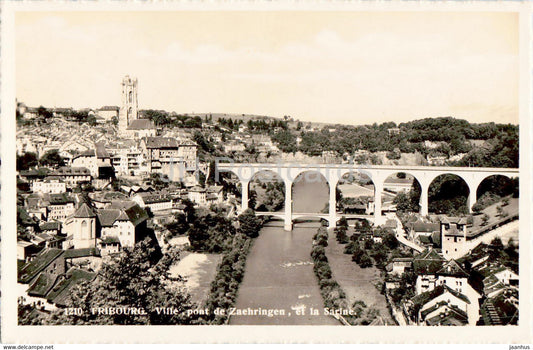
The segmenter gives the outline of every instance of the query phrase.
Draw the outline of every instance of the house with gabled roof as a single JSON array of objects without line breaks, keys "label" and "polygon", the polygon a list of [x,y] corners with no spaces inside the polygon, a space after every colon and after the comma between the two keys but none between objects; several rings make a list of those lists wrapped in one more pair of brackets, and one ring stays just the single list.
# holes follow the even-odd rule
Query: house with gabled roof
[{"label": "house with gabled roof", "polygon": [[57,306],[63,307],[67,306],[68,299],[72,292],[72,289],[82,282],[89,282],[93,281],[96,277],[96,273],[73,267],[68,270],[65,274],[59,276],[55,285],[49,291],[46,295],[46,298],[48,302]]},{"label": "house with gabled roof", "polygon": [[483,294],[489,298],[495,297],[509,288],[518,289],[519,280],[519,276],[513,271],[509,268],[498,264],[497,265],[491,264],[483,268],[478,271],[484,276],[483,283]]},{"label": "house with gabled roof", "polygon": [[436,287],[438,278],[437,273],[443,266],[446,260],[434,249],[427,249],[413,258],[413,269],[417,277],[415,288],[416,295],[432,290]]},{"label": "house with gabled roof", "polygon": [[450,288],[460,293],[464,293],[467,287],[469,274],[454,260],[450,260],[445,263],[440,270],[436,271],[437,281],[437,285],[445,285]]},{"label": "house with gabled roof", "polygon": [[55,284],[57,277],[65,272],[64,251],[60,249],[50,248],[44,249],[30,261],[22,266],[18,273],[18,282],[24,284],[30,285],[26,291],[29,296],[40,297],[44,297],[53,286]]},{"label": "house with gabled roof", "polygon": [[145,137],[155,137],[157,133],[156,127],[153,121],[149,119],[136,119],[131,121],[127,128],[124,137],[131,137],[135,139],[139,139]]},{"label": "house with gabled roof", "polygon": [[469,323],[468,316],[468,312],[471,302],[467,296],[452,289],[443,284],[434,289],[415,296],[410,301],[410,309],[415,320],[418,324],[433,325],[465,325]]}]

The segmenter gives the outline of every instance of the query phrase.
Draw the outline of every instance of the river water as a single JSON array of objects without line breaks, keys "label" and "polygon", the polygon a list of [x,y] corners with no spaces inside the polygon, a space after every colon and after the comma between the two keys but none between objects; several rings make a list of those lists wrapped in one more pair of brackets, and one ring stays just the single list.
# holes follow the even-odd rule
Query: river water
[{"label": "river water", "polygon": [[[310,254],[312,246],[312,238],[319,226],[318,222],[296,224],[292,232],[284,231],[283,224],[274,224],[265,226],[261,231],[253,246],[247,259],[245,274],[243,281],[240,287],[236,304],[236,310],[243,310],[260,314],[264,311],[276,312],[280,315],[247,315],[231,316],[229,324],[244,325],[340,325],[338,321],[331,317],[323,314],[323,302],[314,272]],[[293,212],[321,212],[328,200],[328,185],[324,182],[296,182],[293,188]],[[310,308],[320,311],[318,315],[310,315]],[[297,311],[305,310],[303,314],[298,315]]]}]

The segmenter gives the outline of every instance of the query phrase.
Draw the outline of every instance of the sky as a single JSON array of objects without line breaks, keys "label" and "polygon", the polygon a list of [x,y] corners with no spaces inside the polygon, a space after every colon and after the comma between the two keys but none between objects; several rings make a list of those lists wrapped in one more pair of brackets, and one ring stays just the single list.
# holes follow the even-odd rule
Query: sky
[{"label": "sky", "polygon": [[518,80],[519,74],[518,15],[513,13],[447,12],[193,12],[79,12],[17,12],[16,17],[16,90],[18,101],[30,106],[96,108],[106,105],[121,105],[120,84],[125,75],[138,77],[139,109],[162,109],[179,113],[243,113],[281,117],[287,115],[303,121],[354,124],[394,121],[398,123],[428,117],[451,116],[477,122],[518,123]]}]

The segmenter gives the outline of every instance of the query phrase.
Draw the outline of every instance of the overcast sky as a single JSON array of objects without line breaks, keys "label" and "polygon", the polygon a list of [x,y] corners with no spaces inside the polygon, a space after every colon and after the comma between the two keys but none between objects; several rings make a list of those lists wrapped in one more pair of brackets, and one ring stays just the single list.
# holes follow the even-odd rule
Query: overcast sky
[{"label": "overcast sky", "polygon": [[18,12],[16,19],[16,78],[18,99],[30,106],[91,107],[120,104],[120,81],[125,74],[136,76],[139,81],[139,107],[189,113],[195,112],[248,113],[279,117],[289,115],[299,120],[363,124],[387,121],[400,122],[427,117],[453,116],[475,122],[518,123],[518,15],[510,13],[340,12]]}]

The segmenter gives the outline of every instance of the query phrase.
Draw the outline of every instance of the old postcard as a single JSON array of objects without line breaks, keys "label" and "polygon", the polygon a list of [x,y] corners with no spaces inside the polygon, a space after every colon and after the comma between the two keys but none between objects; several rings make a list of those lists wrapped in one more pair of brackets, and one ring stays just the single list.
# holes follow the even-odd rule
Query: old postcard
[{"label": "old postcard", "polygon": [[529,343],[532,337],[531,310],[531,8],[528,2],[413,3],[225,2],[116,3],[10,2],[2,3],[1,225],[2,229],[1,336],[4,343],[374,342],[395,343],[442,342]]}]

